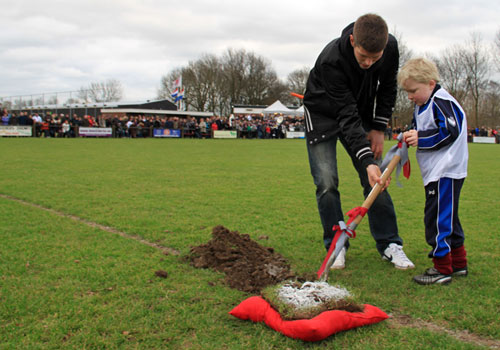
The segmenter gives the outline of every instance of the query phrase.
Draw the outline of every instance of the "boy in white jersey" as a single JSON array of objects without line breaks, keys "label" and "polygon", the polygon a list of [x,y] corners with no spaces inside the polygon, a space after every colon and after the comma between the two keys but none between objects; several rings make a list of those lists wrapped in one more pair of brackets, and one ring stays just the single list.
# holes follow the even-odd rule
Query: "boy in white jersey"
[{"label": "boy in white jersey", "polygon": [[429,256],[433,261],[434,266],[427,269],[424,274],[413,277],[414,282],[424,285],[451,283],[452,276],[464,276],[468,275],[466,252],[464,245],[464,234],[458,216],[458,208],[460,191],[467,173],[468,152],[467,141],[467,126],[465,113],[459,103],[444,89],[438,84],[439,74],[435,63],[423,58],[410,59],[403,67],[398,75],[398,83],[408,94],[408,98],[415,103],[414,118],[413,122],[416,129],[404,132],[404,141],[417,148],[416,156],[422,173],[426,196],[424,217],[426,241],[432,248]]}]

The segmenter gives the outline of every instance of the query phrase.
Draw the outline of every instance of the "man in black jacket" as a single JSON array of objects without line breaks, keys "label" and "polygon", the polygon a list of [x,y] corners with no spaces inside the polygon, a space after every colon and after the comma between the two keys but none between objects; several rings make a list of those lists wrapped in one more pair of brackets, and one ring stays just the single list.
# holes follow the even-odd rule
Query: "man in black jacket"
[{"label": "man in black jacket", "polygon": [[[338,138],[350,156],[359,176],[366,197],[375,183],[382,184],[380,170],[377,164],[380,160],[383,151],[384,133],[392,113],[397,91],[397,74],[399,63],[399,53],[396,38],[389,34],[386,22],[380,16],[373,14],[365,14],[344,29],[340,38],[335,39],[324,48],[310,73],[304,97],[306,133],[308,152],[311,171],[316,187],[316,195],[319,212],[324,231],[324,243],[327,251],[333,239],[332,227],[344,218],[338,188],[339,179],[337,170],[336,147]],[[399,269],[414,268],[413,264],[407,257],[402,249],[402,240],[398,233],[395,210],[390,196],[387,191],[382,191],[368,212],[370,229],[375,240],[377,249],[383,258],[390,261]],[[331,268],[344,268],[347,245],[339,255]]]}]

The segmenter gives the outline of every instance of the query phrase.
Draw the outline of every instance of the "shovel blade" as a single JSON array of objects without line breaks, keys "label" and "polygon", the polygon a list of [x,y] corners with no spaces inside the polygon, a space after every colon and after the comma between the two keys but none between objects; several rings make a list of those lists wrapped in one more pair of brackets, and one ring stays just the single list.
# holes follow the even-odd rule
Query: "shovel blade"
[{"label": "shovel blade", "polygon": [[333,240],[329,250],[321,267],[318,273],[318,279],[322,282],[326,282],[328,278],[329,271],[334,262],[336,258],[340,253],[341,249],[345,246],[346,242],[349,238],[344,229],[338,234],[338,238]]}]

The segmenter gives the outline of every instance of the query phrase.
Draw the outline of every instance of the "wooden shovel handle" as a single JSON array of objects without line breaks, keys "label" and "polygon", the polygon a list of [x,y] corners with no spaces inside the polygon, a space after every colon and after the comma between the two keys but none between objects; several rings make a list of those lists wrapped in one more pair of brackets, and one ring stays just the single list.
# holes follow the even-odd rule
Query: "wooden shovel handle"
[{"label": "wooden shovel handle", "polygon": [[[377,183],[372,189],[369,194],[366,198],[362,205],[363,208],[369,209],[384,187]],[[381,176],[381,178],[384,185],[387,180],[391,175],[393,171],[401,159],[399,155],[395,154]],[[359,215],[352,221],[356,226],[362,221],[363,216]]]}]

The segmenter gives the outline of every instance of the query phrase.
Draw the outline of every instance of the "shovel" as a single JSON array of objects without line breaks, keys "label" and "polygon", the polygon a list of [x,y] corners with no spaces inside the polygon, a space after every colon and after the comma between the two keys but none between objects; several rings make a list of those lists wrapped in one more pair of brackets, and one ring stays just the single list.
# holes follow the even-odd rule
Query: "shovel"
[{"label": "shovel", "polygon": [[[347,213],[350,218],[347,224],[340,222],[339,225],[334,227],[336,233],[326,257],[317,273],[318,279],[323,282],[327,281],[330,268],[344,246],[349,237],[354,238],[355,236],[355,229],[362,220],[364,216],[384,187],[376,183],[366,198],[361,207],[355,208]],[[389,163],[381,175],[382,182],[384,185],[402,158],[400,154],[395,153]]]},{"label": "shovel", "polygon": [[[372,189],[361,206],[350,210],[347,214],[350,218],[347,225],[342,221],[332,229],[336,232],[327,254],[320,268],[317,273],[318,279],[323,282],[327,281],[330,268],[344,246],[349,237],[355,238],[355,229],[362,220],[364,216],[382,190],[383,186],[381,186],[377,183]],[[409,164],[407,145],[403,141],[403,133],[398,134],[398,144],[391,148],[386,155],[380,168],[385,168],[381,176],[382,182],[385,186],[386,181],[391,175],[394,169],[397,167],[397,179],[402,168],[405,177],[409,178],[410,174],[410,162]],[[291,95],[300,99],[304,99],[304,95],[293,92],[290,92]],[[396,184],[400,185],[398,179]]]}]

